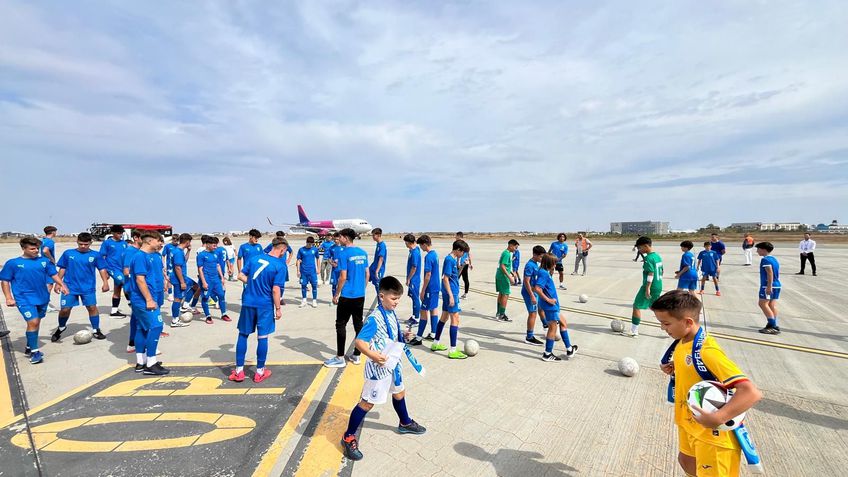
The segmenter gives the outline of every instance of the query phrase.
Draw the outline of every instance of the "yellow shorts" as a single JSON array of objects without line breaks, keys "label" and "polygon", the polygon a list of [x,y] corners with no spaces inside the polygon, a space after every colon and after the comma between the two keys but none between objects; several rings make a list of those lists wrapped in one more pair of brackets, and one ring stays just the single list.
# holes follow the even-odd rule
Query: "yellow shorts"
[{"label": "yellow shorts", "polygon": [[729,449],[715,446],[705,442],[695,439],[678,425],[679,443],[679,451],[684,454],[696,458],[697,477],[738,477],[740,472],[741,454],[741,449]]}]

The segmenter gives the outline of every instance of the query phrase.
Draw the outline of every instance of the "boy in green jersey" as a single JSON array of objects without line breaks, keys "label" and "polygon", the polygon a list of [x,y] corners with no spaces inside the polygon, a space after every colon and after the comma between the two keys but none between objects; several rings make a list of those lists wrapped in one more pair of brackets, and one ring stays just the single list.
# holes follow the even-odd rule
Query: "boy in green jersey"
[{"label": "boy in green jersey", "polygon": [[638,328],[641,321],[641,311],[649,309],[662,293],[662,282],[663,266],[662,259],[657,252],[652,251],[652,240],[648,237],[641,236],[637,240],[635,246],[644,255],[642,284],[634,299],[631,323],[632,323],[630,332],[623,331],[622,334],[636,338],[638,335]]}]

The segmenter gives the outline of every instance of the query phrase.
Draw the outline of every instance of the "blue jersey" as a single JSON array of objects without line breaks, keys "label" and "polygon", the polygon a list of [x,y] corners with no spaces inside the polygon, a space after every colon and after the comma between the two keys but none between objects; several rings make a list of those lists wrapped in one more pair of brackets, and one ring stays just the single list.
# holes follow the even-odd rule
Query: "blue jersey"
[{"label": "blue jersey", "polygon": [[539,305],[542,310],[549,311],[558,311],[559,307],[558,296],[556,286],[553,279],[548,271],[540,268],[536,274],[536,285],[542,289],[547,297],[556,300],[556,304],[549,304],[543,297],[539,301]]},{"label": "blue jersey", "polygon": [[454,299],[457,300],[459,292],[459,272],[458,261],[452,254],[448,254],[443,261],[442,272],[442,276],[448,278],[448,282]]},{"label": "blue jersey", "polygon": [[702,250],[698,255],[697,259],[701,261],[701,270],[703,274],[710,275],[714,275],[717,270],[718,257],[716,252],[711,250]]},{"label": "blue jersey", "polygon": [[[331,253],[331,257],[334,261],[338,261],[340,257],[341,253],[344,248],[344,247],[338,244],[334,244],[330,249]],[[338,264],[334,264],[334,268],[338,268]]]},{"label": "blue jersey", "polygon": [[[122,255],[122,269],[128,269],[131,273],[132,263],[135,256],[140,250],[136,246],[128,245]],[[126,274],[126,279],[123,288],[128,295],[132,296],[133,280],[130,280],[129,274]]]},{"label": "blue jersey", "polygon": [[568,251],[568,247],[567,243],[563,242],[556,241],[551,244],[549,251],[557,257],[557,263],[561,263],[563,257],[567,255]]},{"label": "blue jersey", "polygon": [[145,299],[138,288],[136,280],[138,276],[144,276],[148,290],[153,300],[161,306],[164,295],[164,277],[161,259],[161,255],[156,252],[147,253],[139,250],[133,257],[130,269],[130,278],[133,283],[130,300],[136,306],[141,307],[145,303]]},{"label": "blue jersey", "polygon": [[365,296],[366,281],[365,277],[368,266],[368,257],[366,252],[359,247],[349,246],[342,249],[338,258],[339,264],[339,271],[347,271],[346,280],[340,294],[341,297],[350,298],[360,298]]},{"label": "blue jersey", "polygon": [[439,293],[441,288],[441,277],[439,271],[438,253],[434,250],[430,250],[425,256],[423,273],[431,273],[427,288],[431,295]]},{"label": "blue jersey", "polygon": [[459,262],[459,266],[462,267],[465,265],[468,260],[469,256],[469,254],[470,253],[466,252],[460,257]]},{"label": "blue jersey", "polygon": [[41,245],[39,249],[39,256],[43,256],[43,248],[47,248],[50,253],[51,261],[56,261],[55,248],[55,242],[52,238],[44,237],[41,241]]},{"label": "blue jersey", "polygon": [[[523,273],[523,278],[529,278],[529,282],[531,290],[535,293],[534,287],[536,286],[537,282],[537,273],[539,269],[539,263],[533,260],[529,260],[525,265]],[[527,293],[526,289],[522,283],[522,293],[526,295]]]},{"label": "blue jersey", "polygon": [[725,245],[722,241],[718,241],[716,242],[712,242],[711,245],[711,250],[717,253],[717,262],[721,262],[723,254],[724,254],[726,249]]},{"label": "blue jersey", "polygon": [[179,285],[179,281],[176,274],[175,269],[178,265],[180,268],[184,279],[189,278],[185,249],[178,247],[174,247],[171,253],[172,259],[171,264],[171,268],[169,271],[169,279],[173,285]]},{"label": "blue jersey", "polygon": [[172,259],[173,250],[177,246],[170,242],[163,247],[162,254],[165,258],[166,262],[166,269],[170,275],[173,266]]},{"label": "blue jersey", "polygon": [[218,257],[216,257],[214,253],[206,250],[204,250],[197,254],[197,262],[198,270],[202,269],[202,273],[208,285],[222,283],[218,270],[220,263]]},{"label": "blue jersey", "polygon": [[[375,254],[374,259],[369,269],[372,276],[376,274],[380,276],[380,277],[384,276],[386,264],[387,250],[385,242],[380,242],[376,243]],[[378,271],[376,266],[378,261],[382,256],[383,260],[380,268]]]},{"label": "blue jersey", "polygon": [[520,265],[520,250],[516,249],[513,254],[513,259],[512,266],[513,270],[518,270]]},{"label": "blue jersey", "polygon": [[226,250],[222,247],[216,247],[213,252],[219,263],[221,267],[222,272],[227,273],[227,255]]},{"label": "blue jersey", "polygon": [[[406,271],[407,278],[409,279],[410,285],[419,286],[421,279],[421,253],[420,248],[416,246],[409,250]],[[415,272],[411,274],[413,266],[415,268]]]},{"label": "blue jersey", "polygon": [[265,254],[251,256],[243,266],[241,272],[248,277],[242,295],[242,305],[260,308],[274,306],[273,297],[273,286],[284,288],[288,272],[285,262],[278,258]]},{"label": "blue jersey", "polygon": [[71,249],[64,252],[59,259],[56,266],[65,270],[63,280],[69,290],[71,295],[80,295],[94,293],[96,292],[96,278],[97,270],[102,270],[106,268],[105,260],[95,251],[89,249],[83,253],[77,249]]},{"label": "blue jersey", "polygon": [[263,249],[261,245],[257,243],[255,244],[250,244],[249,242],[240,245],[237,254],[237,258],[242,259],[246,263],[247,260],[256,255],[259,255],[263,253]]},{"label": "blue jersey", "polygon": [[329,257],[329,253],[331,249],[335,244],[333,241],[327,241],[321,243],[321,253],[325,260]]},{"label": "blue jersey", "polygon": [[300,268],[301,275],[313,275],[317,274],[316,261],[319,255],[319,251],[315,246],[309,247],[304,246],[299,249],[296,258],[301,261]]},{"label": "blue jersey", "polygon": [[128,245],[126,241],[120,240],[116,240],[112,237],[107,237],[102,244],[99,252],[106,262],[108,270],[120,272],[123,267],[122,259],[124,250],[126,249]]},{"label": "blue jersey", "polygon": [[690,251],[686,251],[688,252],[684,252],[681,258],[679,271],[683,269],[683,268],[688,266],[689,268],[685,273],[680,275],[678,278],[683,279],[690,279],[697,280],[698,276],[697,272],[696,261],[694,254]]},{"label": "blue jersey", "polygon": [[57,270],[54,264],[45,257],[28,258],[18,257],[7,261],[0,272],[0,281],[10,282],[13,295],[18,306],[37,306],[46,305],[49,301],[50,296],[46,286],[47,277],[57,275]]},{"label": "blue jersey", "polygon": [[762,258],[760,264],[760,285],[763,287],[767,286],[768,276],[767,278],[766,268],[772,268],[772,288],[780,288],[781,284],[779,278],[779,264],[776,258],[770,255],[769,255]]}]

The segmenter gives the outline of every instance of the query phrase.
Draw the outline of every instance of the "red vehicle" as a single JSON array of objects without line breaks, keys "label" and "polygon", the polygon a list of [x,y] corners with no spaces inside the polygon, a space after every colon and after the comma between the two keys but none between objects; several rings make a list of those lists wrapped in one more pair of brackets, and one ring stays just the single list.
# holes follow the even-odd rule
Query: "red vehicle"
[{"label": "red vehicle", "polygon": [[[167,237],[173,235],[173,230],[171,225],[157,224],[129,224],[121,223],[125,230],[125,239],[129,238],[132,231],[137,230],[143,231],[148,230],[152,230],[160,232],[163,236]],[[111,235],[110,229],[113,224],[111,223],[96,223],[91,225],[89,231],[96,240],[104,240],[107,236]]]}]

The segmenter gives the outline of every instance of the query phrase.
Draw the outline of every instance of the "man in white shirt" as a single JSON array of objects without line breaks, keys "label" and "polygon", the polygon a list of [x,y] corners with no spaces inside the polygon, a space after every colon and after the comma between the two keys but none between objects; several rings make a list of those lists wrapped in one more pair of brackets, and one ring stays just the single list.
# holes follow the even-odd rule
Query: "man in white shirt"
[{"label": "man in white shirt", "polygon": [[813,276],[816,276],[816,267],[814,255],[814,251],[816,247],[816,242],[811,239],[810,233],[804,233],[804,239],[799,243],[799,247],[801,262],[801,270],[795,275],[805,275],[805,270],[806,262],[809,261]]}]

